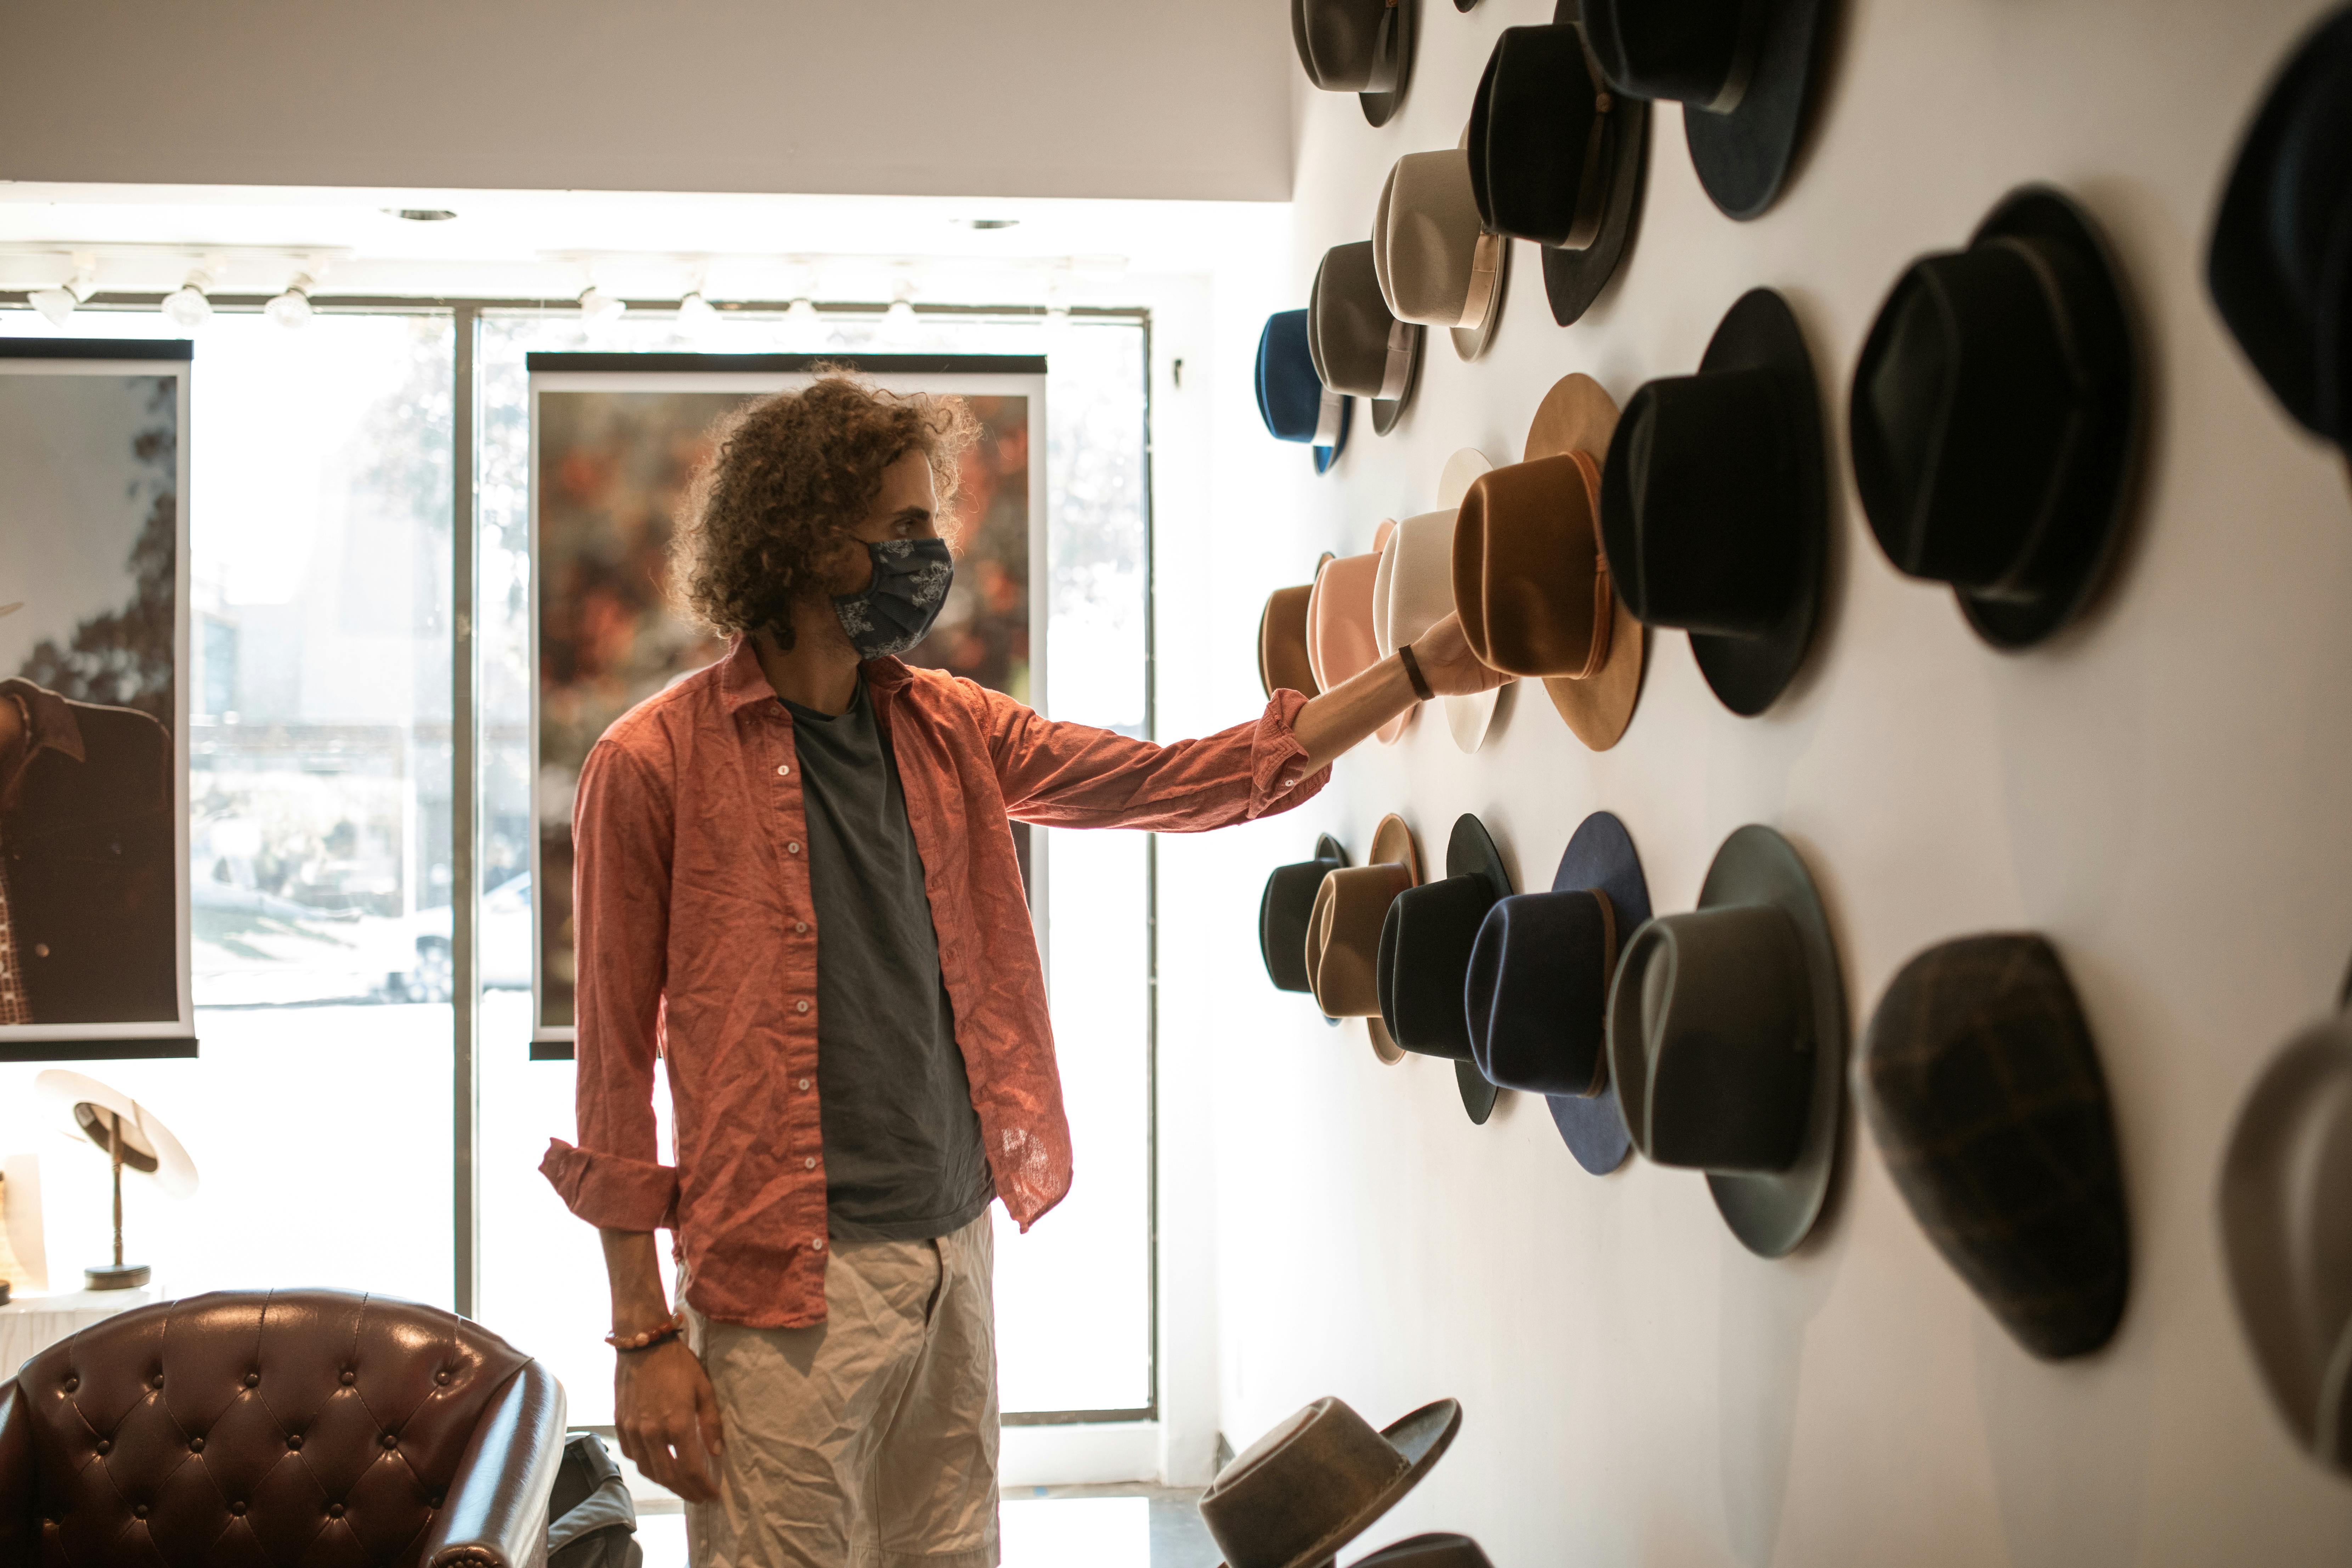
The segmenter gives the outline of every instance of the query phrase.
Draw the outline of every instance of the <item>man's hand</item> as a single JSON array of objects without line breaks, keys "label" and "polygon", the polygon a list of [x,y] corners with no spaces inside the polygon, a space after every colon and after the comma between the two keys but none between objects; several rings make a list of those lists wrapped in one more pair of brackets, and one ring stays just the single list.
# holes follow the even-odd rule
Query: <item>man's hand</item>
[{"label": "man's hand", "polygon": [[1473,695],[1502,685],[1517,678],[1496,670],[1479,661],[1471,649],[1457,613],[1448,615],[1411,643],[1419,669],[1433,692],[1439,696]]},{"label": "man's hand", "polygon": [[700,1363],[683,1340],[673,1340],[647,1350],[619,1354],[615,1378],[616,1430],[622,1453],[647,1477],[690,1502],[706,1501],[717,1497],[722,1441],[721,1425],[712,1388]]},{"label": "man's hand", "polygon": [[[1309,700],[1294,720],[1294,733],[1307,753],[1301,773],[1321,769],[1417,700],[1399,656],[1391,654],[1336,688]],[[1481,664],[1471,651],[1457,615],[1449,615],[1411,643],[1416,662],[1433,695],[1474,695],[1516,679]]]}]

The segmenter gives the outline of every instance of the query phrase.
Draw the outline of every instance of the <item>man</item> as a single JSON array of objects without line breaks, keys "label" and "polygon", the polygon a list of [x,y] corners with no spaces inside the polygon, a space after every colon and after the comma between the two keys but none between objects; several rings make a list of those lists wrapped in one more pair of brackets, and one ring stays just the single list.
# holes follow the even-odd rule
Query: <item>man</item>
[{"label": "man", "polygon": [[[998,1199],[1025,1229],[1066,1192],[1071,1163],[1039,962],[1008,823],[1202,830],[1289,809],[1321,788],[1333,759],[1423,694],[1482,691],[1504,679],[1476,663],[1452,618],[1408,649],[1315,700],[1280,691],[1254,722],[1164,747],[1044,719],[1009,697],[896,659],[929,628],[953,578],[939,524],[973,425],[959,403],[880,395],[837,376],[756,404],[725,433],[681,537],[678,579],[693,611],[734,639],[729,657],[639,706],[609,729],[583,766],[575,814],[579,1147],[555,1142],[542,1168],[578,1215],[601,1227],[613,1294],[619,1442],[647,1476],[684,1496],[697,1568],[994,1568],[996,1556],[996,1400],[988,1204]],[[667,1061],[675,1110],[676,1169],[660,1165],[649,1097],[657,1053]],[[654,1230],[675,1230],[684,1304],[673,1319],[656,1268]]]},{"label": "man", "polygon": [[135,710],[72,701],[28,679],[0,679],[0,1026],[175,1021],[179,1015],[172,744],[164,726]]}]

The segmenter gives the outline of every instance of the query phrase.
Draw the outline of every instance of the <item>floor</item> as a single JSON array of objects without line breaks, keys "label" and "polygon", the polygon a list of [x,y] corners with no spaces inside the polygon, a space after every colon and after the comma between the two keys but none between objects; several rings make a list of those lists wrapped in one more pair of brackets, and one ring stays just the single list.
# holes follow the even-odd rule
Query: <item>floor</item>
[{"label": "floor", "polygon": [[[1001,1514],[1003,1568],[1216,1568],[1221,1560],[1193,1506],[1199,1493],[1161,1489],[1027,1489],[1005,1496]],[[686,1538],[682,1512],[640,1512],[638,1540],[645,1552],[645,1568],[687,1568]]]}]

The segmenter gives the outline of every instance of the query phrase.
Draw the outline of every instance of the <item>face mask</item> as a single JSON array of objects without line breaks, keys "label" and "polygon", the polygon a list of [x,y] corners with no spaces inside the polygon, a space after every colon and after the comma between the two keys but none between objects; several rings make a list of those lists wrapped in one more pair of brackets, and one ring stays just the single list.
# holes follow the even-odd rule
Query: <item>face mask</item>
[{"label": "face mask", "polygon": [[845,634],[861,658],[871,659],[899,654],[920,641],[937,619],[953,580],[954,569],[949,545],[943,539],[889,540],[867,544],[872,565],[872,581],[861,593],[834,596],[833,603]]}]

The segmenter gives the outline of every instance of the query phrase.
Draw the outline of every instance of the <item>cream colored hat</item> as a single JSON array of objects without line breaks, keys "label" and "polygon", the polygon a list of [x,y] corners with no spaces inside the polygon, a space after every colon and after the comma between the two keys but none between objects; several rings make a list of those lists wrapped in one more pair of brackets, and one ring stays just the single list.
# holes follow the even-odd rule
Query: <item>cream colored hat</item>
[{"label": "cream colored hat", "polygon": [[[1493,467],[1477,450],[1465,448],[1450,457],[1441,476],[1438,499],[1442,509],[1399,522],[1381,552],[1373,587],[1372,620],[1379,654],[1384,658],[1418,637],[1454,610],[1453,562],[1454,529],[1460,502],[1473,482]],[[1461,751],[1476,752],[1486,737],[1500,696],[1499,687],[1473,696],[1449,696],[1440,699],[1451,735]]]},{"label": "cream colored hat", "polygon": [[1372,234],[1374,264],[1381,291],[1391,311],[1398,320],[1449,329],[1458,357],[1473,361],[1485,352],[1502,310],[1510,250],[1507,237],[1485,230],[1479,216],[1466,153],[1459,149],[1404,155],[1393,165],[1381,197]]}]

